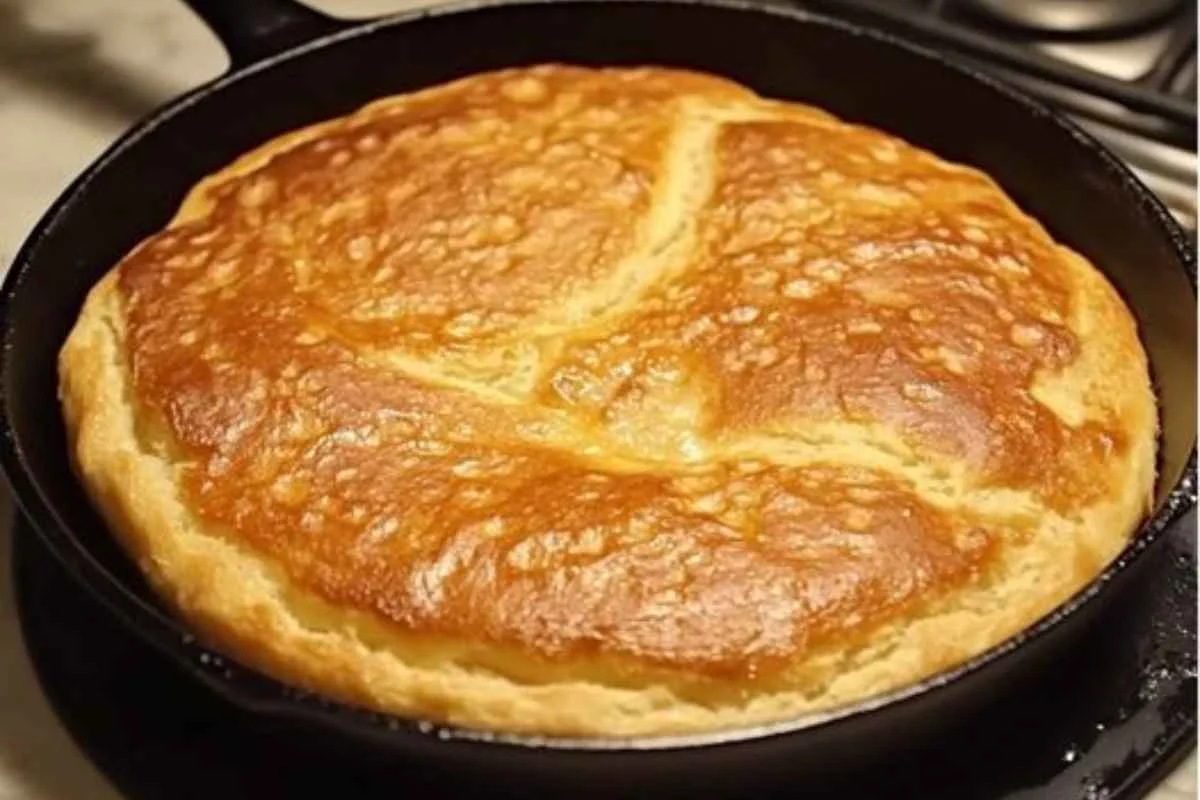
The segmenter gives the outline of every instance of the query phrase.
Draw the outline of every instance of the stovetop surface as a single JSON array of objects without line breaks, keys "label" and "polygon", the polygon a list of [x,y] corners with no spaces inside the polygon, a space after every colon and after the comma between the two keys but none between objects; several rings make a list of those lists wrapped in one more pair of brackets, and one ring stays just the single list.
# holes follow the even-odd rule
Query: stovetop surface
[{"label": "stovetop surface", "polygon": [[[1168,0],[1166,13],[1153,15],[1144,20],[1097,29],[1085,23],[1088,15],[1077,15],[1079,24],[1031,25],[1015,24],[988,8],[1022,7],[1036,3],[1044,8],[1057,5],[1078,4],[1080,0],[926,0],[832,0],[843,4],[869,7],[915,19],[939,21],[1033,49],[1094,72],[1127,81],[1152,81],[1151,72],[1171,44],[1176,31],[1191,42],[1190,57],[1186,54],[1175,67],[1182,80],[1165,82],[1155,88],[1166,93],[1195,99],[1195,3]],[[1160,4],[1150,0],[1083,0],[1093,5],[1109,5],[1121,8],[1150,8]],[[1069,19],[1071,15],[1057,15]]]}]

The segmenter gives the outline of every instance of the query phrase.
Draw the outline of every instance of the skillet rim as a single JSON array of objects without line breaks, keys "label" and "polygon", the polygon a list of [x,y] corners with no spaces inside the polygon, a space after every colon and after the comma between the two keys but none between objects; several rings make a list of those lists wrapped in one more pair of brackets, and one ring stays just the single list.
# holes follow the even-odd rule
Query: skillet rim
[{"label": "skillet rim", "polygon": [[86,193],[92,180],[120,156],[184,110],[240,81],[317,50],[346,44],[396,26],[455,15],[511,9],[609,5],[690,7],[773,16],[788,22],[808,24],[871,40],[873,45],[894,48],[965,77],[1021,107],[1031,118],[1049,122],[1100,161],[1111,186],[1151,220],[1170,245],[1196,299],[1196,255],[1184,232],[1159,199],[1113,154],[1069,119],[1039,101],[972,66],[892,32],[801,8],[766,5],[748,0],[461,0],[367,20],[330,20],[344,27],[231,70],[162,106],[122,135],[73,180],[41,217],[16,254],[0,290],[0,461],[18,509],[76,581],[142,638],[235,706],[261,714],[305,719],[355,735],[412,735],[465,745],[489,745],[570,752],[658,752],[743,744],[832,726],[913,701],[986,669],[1019,649],[1045,637],[1107,590],[1107,586],[1133,566],[1186,511],[1197,504],[1195,436],[1182,473],[1155,511],[1145,519],[1119,554],[1085,586],[1031,625],[959,665],[904,687],[839,707],[779,722],[720,731],[667,736],[607,737],[530,736],[466,728],[359,708],[297,689],[201,646],[183,623],[144,601],[96,559],[44,494],[26,459],[8,415],[10,362],[14,350],[10,308],[18,304],[26,277],[38,267],[37,250]]}]

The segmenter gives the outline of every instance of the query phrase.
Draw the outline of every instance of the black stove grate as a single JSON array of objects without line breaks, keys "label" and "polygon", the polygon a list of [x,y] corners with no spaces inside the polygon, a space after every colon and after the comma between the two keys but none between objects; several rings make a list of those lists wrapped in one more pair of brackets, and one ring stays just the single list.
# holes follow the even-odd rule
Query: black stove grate
[{"label": "black stove grate", "polygon": [[[1052,54],[1045,45],[1064,43],[1061,34],[1040,34],[1012,29],[974,14],[966,0],[784,0],[792,4],[897,31],[922,44],[948,53],[1027,91],[1063,111],[1123,159],[1164,202],[1189,230],[1196,231],[1197,203],[1196,2],[1182,2],[1171,16],[1155,21],[1149,33],[1155,37],[1146,67],[1137,78],[1127,80]],[[1086,47],[1107,43],[1147,39],[1145,28],[1067,38],[1065,44]]]}]

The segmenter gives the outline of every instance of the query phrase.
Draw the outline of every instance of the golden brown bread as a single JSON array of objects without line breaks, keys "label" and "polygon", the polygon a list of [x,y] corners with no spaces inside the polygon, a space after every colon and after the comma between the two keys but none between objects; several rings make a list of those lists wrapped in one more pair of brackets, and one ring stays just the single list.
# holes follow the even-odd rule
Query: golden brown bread
[{"label": "golden brown bread", "polygon": [[500,730],[561,734],[628,735],[715,729],[827,709],[900,686],[971,657],[1031,623],[1091,579],[1119,550],[1147,509],[1154,480],[1155,405],[1133,319],[1102,275],[1023,214],[988,177],[811,108],[764,100],[726,80],[672,70],[541,67],[490,73],[395,99],[272,141],[198,185],[168,228],[143,243],[94,289],[61,355],[61,394],[80,474],[111,526],[171,604],[210,641],[270,673],[339,699],[399,713]]}]

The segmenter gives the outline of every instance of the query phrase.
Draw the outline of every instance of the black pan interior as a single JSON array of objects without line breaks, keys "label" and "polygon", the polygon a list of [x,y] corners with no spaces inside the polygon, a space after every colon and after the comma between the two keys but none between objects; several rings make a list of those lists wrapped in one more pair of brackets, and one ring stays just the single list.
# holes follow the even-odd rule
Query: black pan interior
[{"label": "black pan interior", "polygon": [[250,68],[198,91],[133,132],[72,187],[39,226],[13,267],[4,294],[3,396],[8,472],[23,506],[45,538],[82,580],[168,651],[187,646],[158,609],[156,601],[96,518],[71,474],[55,394],[55,358],[88,290],[131,246],[166,223],[189,186],[271,135],[349,111],[370,100],[491,68],[554,61],[582,64],[665,64],[695,68],[734,78],[769,96],[812,102],[848,119],[883,129],[947,157],[988,171],[1057,237],[1083,253],[1109,275],[1134,310],[1149,351],[1162,405],[1161,476],[1156,501],[1160,509],[1185,473],[1195,440],[1196,342],[1193,256],[1176,225],[1124,169],[1080,134],[1028,102],[989,86],[968,73],[854,27],[798,13],[772,12],[730,4],[636,0],[612,3],[570,0],[489,6],[454,14],[439,13],[368,24]]}]

